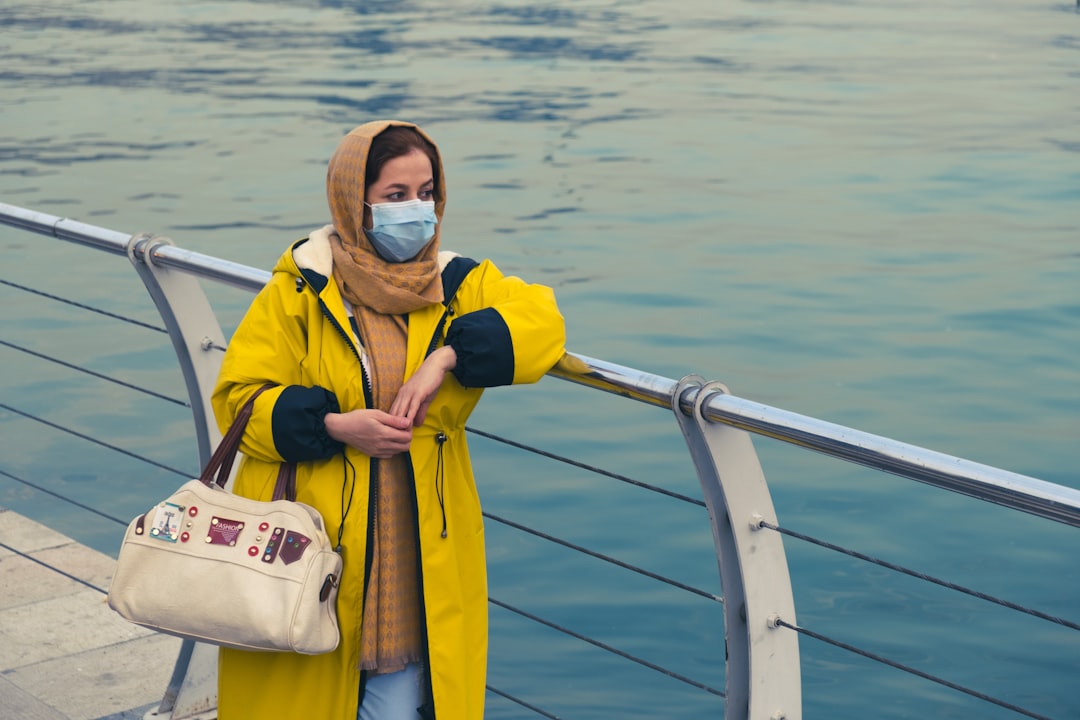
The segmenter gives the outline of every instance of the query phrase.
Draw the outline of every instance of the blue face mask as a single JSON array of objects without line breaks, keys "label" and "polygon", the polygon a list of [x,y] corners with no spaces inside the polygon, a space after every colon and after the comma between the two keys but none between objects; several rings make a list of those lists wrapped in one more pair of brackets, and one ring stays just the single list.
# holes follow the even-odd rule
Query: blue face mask
[{"label": "blue face mask", "polygon": [[434,237],[437,221],[435,213],[434,201],[422,201],[418,199],[409,201],[368,204],[372,214],[372,228],[363,230],[379,256],[389,262],[405,262],[415,257]]}]

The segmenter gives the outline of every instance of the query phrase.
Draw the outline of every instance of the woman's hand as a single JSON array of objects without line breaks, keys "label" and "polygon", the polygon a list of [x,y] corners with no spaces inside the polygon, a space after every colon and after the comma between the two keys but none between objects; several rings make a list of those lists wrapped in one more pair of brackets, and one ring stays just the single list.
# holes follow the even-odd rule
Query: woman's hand
[{"label": "woman's hand", "polygon": [[428,408],[435,397],[447,372],[456,366],[456,353],[451,346],[442,346],[429,355],[415,373],[401,388],[390,409],[390,414],[407,419],[412,426],[420,426],[424,421]]},{"label": "woman's hand", "polygon": [[328,413],[325,417],[325,426],[330,437],[354,448],[371,457],[384,459],[400,453],[408,451],[412,438],[410,420],[404,417],[400,417],[375,409],[361,409],[342,413]]}]

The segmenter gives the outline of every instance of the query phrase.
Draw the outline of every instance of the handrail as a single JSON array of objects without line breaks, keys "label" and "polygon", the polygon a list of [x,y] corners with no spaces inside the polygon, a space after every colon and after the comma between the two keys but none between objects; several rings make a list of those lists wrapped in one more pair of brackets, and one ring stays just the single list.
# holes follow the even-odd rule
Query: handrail
[{"label": "handrail", "polygon": [[[716,393],[703,405],[703,414],[707,419],[855,463],[1072,526],[1080,527],[1080,490],[968,460],[760,403],[730,394]],[[678,383],[670,379],[582,355],[571,355],[553,369],[550,375],[661,407],[669,407]],[[691,416],[697,396],[697,388],[688,388],[679,400],[681,412]]]},{"label": "handrail", "polygon": [[130,235],[64,218],[0,202],[0,223],[14,227],[90,246],[124,256]]},{"label": "handrail", "polygon": [[[1074,489],[774,407],[729,394],[715,393],[701,406],[705,418],[717,422],[995,504],[1080,528],[1080,490]],[[549,375],[660,407],[671,408],[679,381],[583,355],[568,353]],[[0,223],[126,255],[130,235],[0,202]],[[166,244],[151,243],[152,264],[183,270],[199,277],[215,280],[256,292],[271,276],[268,272]],[[697,398],[698,388],[687,388],[677,402],[683,414],[691,415]]]}]

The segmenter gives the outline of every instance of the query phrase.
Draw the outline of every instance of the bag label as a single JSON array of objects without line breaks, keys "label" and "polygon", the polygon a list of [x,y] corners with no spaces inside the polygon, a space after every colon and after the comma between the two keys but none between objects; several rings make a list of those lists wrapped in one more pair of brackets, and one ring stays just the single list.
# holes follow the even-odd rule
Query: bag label
[{"label": "bag label", "polygon": [[284,527],[276,527],[267,543],[266,549],[263,554],[262,561],[266,563],[272,563],[276,558],[281,545]]},{"label": "bag label", "polygon": [[295,531],[286,531],[284,541],[279,554],[282,561],[287,565],[299,560],[308,546],[310,542],[309,538]]},{"label": "bag label", "polygon": [[244,527],[244,522],[216,516],[212,517],[206,540],[207,543],[211,544],[235,546],[238,537],[241,531]]},{"label": "bag label", "polygon": [[184,507],[174,503],[162,502],[155,509],[149,532],[150,536],[156,539],[176,543],[179,532],[180,519],[183,515]]},{"label": "bag label", "polygon": [[279,557],[286,566],[300,559],[311,542],[309,538],[298,532],[288,530],[282,527],[276,527],[273,532],[262,556],[262,562],[271,563]]}]

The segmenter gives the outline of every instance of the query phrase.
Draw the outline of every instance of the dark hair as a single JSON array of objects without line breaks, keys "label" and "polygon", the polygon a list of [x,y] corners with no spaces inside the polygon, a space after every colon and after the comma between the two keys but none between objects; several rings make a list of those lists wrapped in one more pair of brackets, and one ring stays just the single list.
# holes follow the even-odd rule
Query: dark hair
[{"label": "dark hair", "polygon": [[432,165],[434,194],[437,200],[441,200],[440,165],[436,149],[415,128],[400,126],[392,126],[378,134],[372,141],[367,160],[365,175],[365,187],[370,187],[376,183],[386,162],[392,159],[406,155],[418,149],[427,156]]}]

